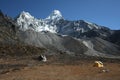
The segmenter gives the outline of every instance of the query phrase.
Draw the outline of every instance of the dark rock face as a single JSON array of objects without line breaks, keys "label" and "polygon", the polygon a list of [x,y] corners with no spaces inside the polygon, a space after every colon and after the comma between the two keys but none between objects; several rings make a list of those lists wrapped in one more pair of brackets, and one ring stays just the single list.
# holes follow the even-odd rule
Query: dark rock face
[{"label": "dark rock face", "polygon": [[116,44],[120,46],[120,30],[114,30],[112,36],[111,34],[108,38],[108,42],[109,41]]},{"label": "dark rock face", "polygon": [[14,20],[11,18],[7,16],[5,16],[1,11],[0,13],[0,43],[15,44],[13,43],[17,41],[16,30],[17,32],[17,26]]}]

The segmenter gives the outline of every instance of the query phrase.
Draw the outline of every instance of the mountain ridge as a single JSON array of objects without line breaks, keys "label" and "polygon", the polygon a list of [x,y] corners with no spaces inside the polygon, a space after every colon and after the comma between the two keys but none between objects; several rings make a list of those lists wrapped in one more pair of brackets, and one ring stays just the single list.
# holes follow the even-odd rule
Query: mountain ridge
[{"label": "mountain ridge", "polygon": [[100,30],[104,28],[109,29],[109,28],[95,24],[96,23],[91,23],[83,20],[71,21],[64,19],[60,11],[58,10],[54,10],[47,18],[43,19],[39,19],[35,18],[27,12],[23,12],[19,15],[20,16],[16,18],[16,21],[21,31],[22,30],[24,31],[29,29],[34,30],[38,32],[47,31],[54,33],[58,33],[64,35],[68,35],[73,34],[77,32],[79,34],[92,30]]}]

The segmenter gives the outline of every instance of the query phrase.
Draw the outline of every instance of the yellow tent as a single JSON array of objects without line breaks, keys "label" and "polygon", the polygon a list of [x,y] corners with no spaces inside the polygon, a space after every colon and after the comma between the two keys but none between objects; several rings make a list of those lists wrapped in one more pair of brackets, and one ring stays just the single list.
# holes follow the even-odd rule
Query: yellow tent
[{"label": "yellow tent", "polygon": [[96,67],[104,67],[103,63],[100,61],[95,61],[93,66]]}]

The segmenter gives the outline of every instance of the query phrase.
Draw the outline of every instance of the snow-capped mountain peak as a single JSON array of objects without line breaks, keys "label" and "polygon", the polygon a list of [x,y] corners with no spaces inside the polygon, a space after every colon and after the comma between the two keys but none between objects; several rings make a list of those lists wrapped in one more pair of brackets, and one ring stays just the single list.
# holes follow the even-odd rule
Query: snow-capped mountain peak
[{"label": "snow-capped mountain peak", "polygon": [[60,11],[59,10],[55,10],[45,19],[48,20],[58,20],[63,19],[63,17]]},{"label": "snow-capped mountain peak", "polygon": [[30,15],[30,13],[24,11],[22,12],[21,13],[16,20],[17,20],[17,23],[21,31],[22,30],[24,31],[30,28],[29,25],[32,25],[34,22],[35,17],[34,19],[34,17]]},{"label": "snow-capped mountain peak", "polygon": [[31,16],[31,14],[29,12],[22,11],[20,15],[18,16],[22,18],[28,18],[26,19],[33,18],[35,17]]},{"label": "snow-capped mountain peak", "polygon": [[[23,11],[16,20],[20,30],[24,31],[29,30],[33,30],[39,32],[44,31],[48,31],[54,33],[56,33],[56,26],[51,26],[51,24],[47,24],[45,20],[44,19],[40,19],[34,18],[34,17],[30,15],[30,13]],[[48,20],[48,22],[49,22],[49,21]]]}]

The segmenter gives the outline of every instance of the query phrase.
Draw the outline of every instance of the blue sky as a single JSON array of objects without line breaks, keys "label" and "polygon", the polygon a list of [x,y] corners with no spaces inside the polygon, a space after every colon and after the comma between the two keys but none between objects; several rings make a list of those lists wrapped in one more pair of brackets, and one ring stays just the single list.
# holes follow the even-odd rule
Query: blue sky
[{"label": "blue sky", "polygon": [[85,20],[90,22],[94,22],[94,23],[108,27],[112,29],[120,29],[120,0],[0,0],[0,8],[3,12],[9,16],[13,17],[13,18],[17,16],[20,12],[25,11],[29,12],[29,13],[37,18],[46,18],[52,11],[56,9],[61,11],[61,12],[65,19],[72,20]]}]

